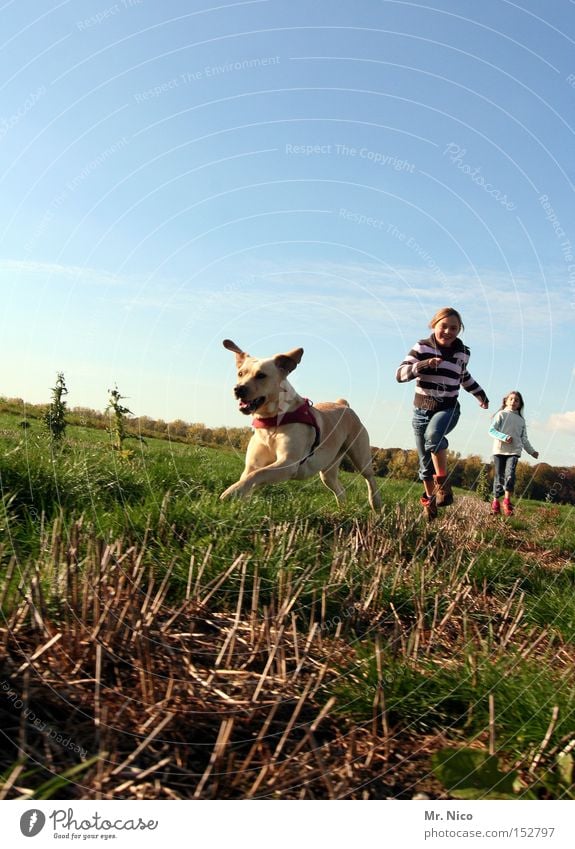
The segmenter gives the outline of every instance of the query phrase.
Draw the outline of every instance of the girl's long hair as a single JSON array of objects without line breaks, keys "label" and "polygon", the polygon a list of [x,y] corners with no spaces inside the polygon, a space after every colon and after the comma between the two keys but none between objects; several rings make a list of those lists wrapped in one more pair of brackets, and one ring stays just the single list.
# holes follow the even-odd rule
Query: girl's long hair
[{"label": "girl's long hair", "polygon": [[523,417],[524,401],[523,397],[519,391],[515,390],[512,390],[504,396],[502,400],[502,404],[499,410],[500,411],[504,409],[506,405],[507,398],[512,394],[517,396],[520,402],[519,408],[517,412]]},{"label": "girl's long hair", "polygon": [[464,326],[459,312],[452,307],[444,307],[437,311],[429,322],[429,328],[433,329],[438,322],[449,317],[454,317],[458,322],[460,327],[460,331],[464,331]]}]

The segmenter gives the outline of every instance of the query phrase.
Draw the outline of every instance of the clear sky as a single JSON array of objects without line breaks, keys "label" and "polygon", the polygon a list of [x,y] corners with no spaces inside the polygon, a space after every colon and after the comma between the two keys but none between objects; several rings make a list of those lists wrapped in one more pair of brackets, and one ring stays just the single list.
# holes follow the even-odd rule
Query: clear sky
[{"label": "clear sky", "polygon": [[452,305],[462,312],[472,373],[492,400],[488,413],[463,391],[461,421],[450,439],[454,451],[490,455],[489,421],[507,390],[523,392],[531,442],[548,463],[575,465],[574,329],[575,325],[575,228],[573,221],[575,126],[575,2],[571,0],[426,0],[417,3],[398,0],[253,0],[218,4],[193,0],[0,0],[0,271],[3,362],[0,395],[47,402],[58,371],[65,373],[71,406],[106,407],[108,389],[116,384],[136,414],[229,426],[247,425],[232,397],[234,359],[220,344],[228,336],[253,355],[266,356],[302,345],[306,353],[291,383],[315,402],[346,396],[369,428],[372,445],[413,448],[410,419],[414,384],[396,384],[394,371],[439,306]]}]

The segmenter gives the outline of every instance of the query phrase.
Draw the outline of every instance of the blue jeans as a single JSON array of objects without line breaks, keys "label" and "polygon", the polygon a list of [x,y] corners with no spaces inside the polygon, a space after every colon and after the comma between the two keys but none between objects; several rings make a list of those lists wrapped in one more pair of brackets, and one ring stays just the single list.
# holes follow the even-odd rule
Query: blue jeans
[{"label": "blue jeans", "polygon": [[446,435],[454,429],[460,417],[460,406],[457,401],[453,408],[433,412],[426,409],[414,408],[412,424],[415,435],[416,446],[419,458],[419,480],[432,480],[434,473],[434,467],[431,455],[448,447]]},{"label": "blue jeans", "polygon": [[495,498],[501,497],[505,491],[513,493],[515,487],[516,475],[516,469],[519,459],[519,455],[507,455],[500,454],[493,455],[494,467],[494,475],[493,494]]}]

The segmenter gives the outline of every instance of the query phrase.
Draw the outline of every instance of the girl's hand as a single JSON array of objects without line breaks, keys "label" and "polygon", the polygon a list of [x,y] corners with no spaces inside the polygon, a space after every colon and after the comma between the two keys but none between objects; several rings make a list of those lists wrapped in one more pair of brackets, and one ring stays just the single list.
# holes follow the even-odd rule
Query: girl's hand
[{"label": "girl's hand", "polygon": [[420,365],[420,369],[437,369],[442,361],[441,357],[433,357],[423,361]]},{"label": "girl's hand", "polygon": [[506,440],[505,438],[505,442],[506,444],[510,444],[513,442],[513,438],[511,436],[507,436]]},{"label": "girl's hand", "polygon": [[482,409],[488,409],[489,405],[489,402],[487,401],[483,402],[479,402],[481,403],[479,404]]}]

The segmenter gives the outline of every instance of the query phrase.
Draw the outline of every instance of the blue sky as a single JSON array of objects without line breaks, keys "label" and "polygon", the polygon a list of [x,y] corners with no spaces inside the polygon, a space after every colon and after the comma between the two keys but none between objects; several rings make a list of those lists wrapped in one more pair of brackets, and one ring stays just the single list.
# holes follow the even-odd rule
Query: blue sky
[{"label": "blue sky", "polygon": [[81,0],[2,3],[0,111],[0,274],[4,363],[0,394],[45,402],[58,370],[66,373],[70,406],[106,407],[108,389],[116,383],[135,414],[216,425],[245,426],[233,400],[234,362],[220,341],[229,336],[252,354],[265,356],[301,345],[306,353],[291,382],[316,402],[346,396],[367,424],[373,445],[413,448],[410,422],[413,386],[395,383],[395,369],[438,307],[452,304],[462,312],[471,353],[470,371],[492,399],[489,413],[463,392],[462,418],[450,441],[455,451],[490,455],[489,418],[510,388],[524,393],[531,441],[547,463],[575,465],[575,413],[573,335],[575,320],[575,230],[572,223],[575,125],[575,3],[570,0],[487,0],[480,4],[460,0],[328,2],[269,0],[215,4],[177,0]]}]

